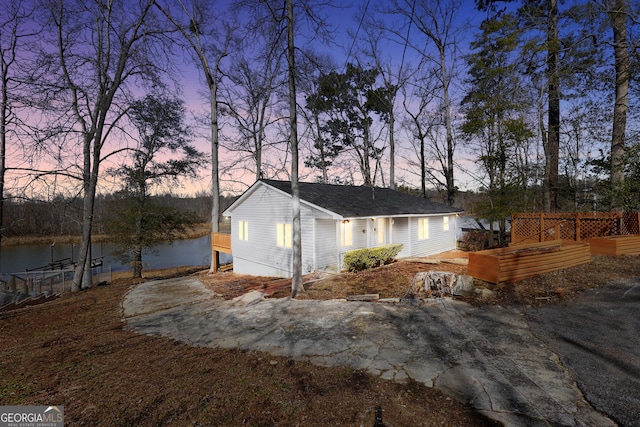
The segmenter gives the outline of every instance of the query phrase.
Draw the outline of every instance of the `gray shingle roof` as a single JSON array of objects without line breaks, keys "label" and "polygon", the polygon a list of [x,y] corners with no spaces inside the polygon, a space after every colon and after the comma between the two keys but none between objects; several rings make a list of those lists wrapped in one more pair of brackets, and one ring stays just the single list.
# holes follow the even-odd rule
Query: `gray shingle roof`
[{"label": "gray shingle roof", "polygon": [[[373,216],[386,216],[409,215],[459,213],[462,209],[455,208],[444,204],[413,196],[386,188],[373,188],[361,186],[350,186],[300,182],[299,186],[301,199],[315,205],[336,213],[346,218],[351,218]],[[291,195],[291,181],[281,181],[262,179],[264,183]]]}]

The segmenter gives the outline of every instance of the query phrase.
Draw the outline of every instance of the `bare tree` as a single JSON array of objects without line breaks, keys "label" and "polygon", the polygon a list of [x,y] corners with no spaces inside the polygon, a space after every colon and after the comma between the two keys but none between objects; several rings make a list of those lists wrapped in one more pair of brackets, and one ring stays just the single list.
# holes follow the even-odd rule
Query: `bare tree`
[{"label": "bare tree", "polygon": [[[321,6],[312,1],[304,0],[297,2],[290,0],[284,2],[272,0],[263,0],[259,1],[240,1],[239,3],[253,14],[254,28],[258,29],[262,26],[273,27],[277,29],[271,42],[266,46],[266,50],[274,55],[285,54],[287,59],[287,71],[288,91],[287,96],[289,111],[288,148],[291,154],[290,173],[292,196],[292,298],[304,293],[304,288],[302,284],[302,248],[300,215],[299,174],[299,152],[296,86],[298,78],[298,71],[296,67],[296,54],[298,50],[295,40],[297,26],[302,22],[307,21],[311,26],[314,37],[323,32],[326,25],[326,19],[320,16]],[[281,46],[286,48],[282,51]]]},{"label": "bare tree", "polygon": [[[447,188],[444,179],[446,175],[446,154],[442,152],[437,130],[442,124],[440,114],[433,112],[432,105],[436,98],[435,91],[428,74],[422,78],[417,78],[418,74],[414,73],[413,79],[420,79],[405,85],[401,89],[403,105],[406,117],[403,123],[403,128],[407,131],[413,150],[407,157],[408,164],[417,166],[420,172],[421,194],[423,198],[427,198],[427,183],[437,189]],[[432,160],[437,161],[440,167],[436,168],[431,165]]]},{"label": "bare tree", "polygon": [[222,114],[231,117],[235,134],[227,138],[232,142],[226,147],[229,151],[246,153],[252,160],[251,168],[255,173],[255,180],[264,178],[263,163],[265,159],[265,152],[269,145],[276,145],[279,141],[270,141],[268,133],[272,125],[280,120],[282,116],[277,111],[276,91],[282,82],[281,56],[262,53],[252,58],[243,55],[234,62],[227,75],[230,82],[224,89]]},{"label": "bare tree", "polygon": [[302,281],[302,253],[300,207],[300,196],[298,180],[299,174],[299,166],[297,124],[296,74],[295,61],[294,16],[294,11],[293,0],[287,0],[287,55],[289,90],[289,103],[290,115],[289,119],[290,127],[290,144],[292,156],[291,165],[292,207],[293,225],[292,223],[293,234],[292,297],[294,298],[305,292]]},{"label": "bare tree", "polygon": [[25,47],[27,42],[35,33],[33,29],[26,27],[34,12],[34,6],[27,2],[19,0],[11,0],[0,9],[0,242],[2,238],[4,221],[5,179],[7,172],[7,142],[16,138],[17,131],[21,124],[18,111],[24,104],[25,97],[21,90],[23,83],[26,66],[19,57],[21,50]]},{"label": "bare tree", "polygon": [[[362,50],[365,58],[371,61],[373,67],[378,70],[382,85],[373,95],[378,97],[378,105],[381,110],[381,118],[386,124],[388,129],[389,163],[389,188],[395,189],[396,176],[395,172],[396,148],[396,117],[395,104],[398,93],[406,82],[407,76],[405,62],[408,43],[404,44],[402,57],[400,63],[393,65],[392,60],[383,56],[383,45],[386,41],[388,34],[385,30],[385,22],[377,20],[370,14],[363,27],[364,33],[362,44]],[[412,20],[409,20],[404,38],[408,39],[412,25]]]},{"label": "bare tree", "polygon": [[456,190],[454,175],[454,160],[455,144],[453,126],[453,117],[450,85],[456,60],[456,52],[458,48],[456,36],[465,26],[465,22],[458,22],[466,5],[460,0],[448,0],[437,2],[429,0],[392,0],[386,11],[405,18],[406,22],[411,24],[435,49],[435,54],[431,54],[425,47],[425,43],[421,42],[394,28],[386,29],[422,56],[425,61],[433,62],[438,70],[437,74],[441,89],[442,106],[444,115],[446,166],[445,177],[448,203],[453,206]]},{"label": "bare tree", "polygon": [[49,87],[66,107],[74,119],[73,130],[79,134],[82,146],[83,227],[77,267],[73,279],[72,292],[91,285],[91,239],[96,192],[100,173],[100,166],[106,155],[103,151],[124,113],[129,83],[140,83],[144,80],[152,80],[158,85],[159,62],[162,51],[155,38],[161,31],[151,23],[153,0],[140,0],[134,3],[126,2],[88,3],[79,0],[62,2],[52,1],[47,3],[51,19],[51,29],[56,51],[44,59],[55,59],[56,63],[50,61],[50,78]]},{"label": "bare tree", "polygon": [[[213,10],[208,7],[208,2],[195,0],[190,3],[180,1],[180,12],[175,12],[162,5],[160,1],[154,1],[155,4],[180,33],[195,56],[194,62],[198,64],[203,75],[208,89],[210,114],[211,166],[211,192],[213,201],[211,215],[212,234],[219,231],[220,213],[219,144],[219,102],[218,97],[221,61],[228,55],[228,51],[233,41],[235,26],[231,24],[231,20],[225,21],[219,19],[221,15],[219,10]],[[213,272],[215,254],[212,250],[210,272]]]}]

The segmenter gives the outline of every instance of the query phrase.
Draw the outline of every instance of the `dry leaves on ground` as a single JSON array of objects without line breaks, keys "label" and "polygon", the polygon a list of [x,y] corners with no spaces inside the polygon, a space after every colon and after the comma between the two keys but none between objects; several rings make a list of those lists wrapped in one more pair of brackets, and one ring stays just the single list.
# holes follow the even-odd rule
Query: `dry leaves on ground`
[{"label": "dry leaves on ground", "polygon": [[[121,319],[121,300],[133,281],[120,279],[110,285],[63,296],[57,300],[0,314],[0,405],[64,405],[66,425],[204,426],[215,425],[279,425],[283,426],[374,425],[375,406],[382,405],[384,421],[391,426],[480,426],[493,424],[469,408],[448,398],[438,391],[417,383],[396,384],[347,368],[325,368],[262,353],[192,347],[160,337],[142,336],[127,330]],[[468,297],[469,302],[481,304],[540,304],[569,299],[583,290],[640,276],[640,257],[596,257],[592,263],[510,284],[492,284],[476,282],[476,286],[491,289],[494,293],[489,298]],[[434,264],[401,261],[366,272],[336,275],[318,280],[312,276],[306,277],[307,298],[330,299],[365,293],[379,293],[381,297],[403,297],[417,272],[433,270],[465,273],[466,267],[445,262]],[[196,274],[212,289],[224,298],[233,298],[250,289],[263,289],[273,297],[287,297],[290,281],[222,273],[213,277],[202,271]]]},{"label": "dry leaves on ground", "polygon": [[[263,353],[193,347],[164,338],[139,335],[127,329],[122,320],[121,300],[130,286],[129,281],[120,279],[111,284],[64,296],[48,303],[0,313],[0,405],[64,405],[65,425],[70,426],[257,426],[261,425],[298,426],[374,426],[375,407],[382,406],[384,422],[394,426],[479,426],[496,425],[474,411],[437,391],[415,382],[400,384],[389,382],[360,371],[342,367],[326,368]],[[239,285],[233,282],[228,286],[231,293],[236,292]]]}]

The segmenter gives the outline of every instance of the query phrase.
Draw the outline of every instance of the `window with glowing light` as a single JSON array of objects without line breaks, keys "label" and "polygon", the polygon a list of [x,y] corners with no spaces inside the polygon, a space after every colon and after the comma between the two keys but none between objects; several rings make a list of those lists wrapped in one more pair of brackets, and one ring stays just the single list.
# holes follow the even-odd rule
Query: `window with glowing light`
[{"label": "window with glowing light", "polygon": [[248,239],[248,221],[242,221],[242,220],[238,222],[238,236],[239,240],[243,241],[247,241]]},{"label": "window with glowing light", "polygon": [[292,247],[292,232],[290,223],[278,223],[277,226],[277,247],[290,248]]},{"label": "window with glowing light", "polygon": [[418,219],[418,236],[419,240],[425,240],[429,238],[429,219],[427,218],[422,218]]}]

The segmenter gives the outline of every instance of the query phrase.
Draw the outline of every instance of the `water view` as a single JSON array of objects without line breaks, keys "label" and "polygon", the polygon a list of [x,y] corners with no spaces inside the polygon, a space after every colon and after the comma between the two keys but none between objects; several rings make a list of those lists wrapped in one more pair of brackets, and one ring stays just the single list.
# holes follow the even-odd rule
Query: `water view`
[{"label": "water view", "polygon": [[[48,245],[29,245],[1,247],[0,252],[0,273],[11,273],[22,272],[48,266],[50,262],[77,260],[78,256],[78,245],[56,244],[52,238],[52,243]],[[183,240],[164,243],[154,248],[153,252],[147,251],[143,254],[144,269],[166,268],[184,266],[210,265],[211,249],[211,237],[208,235],[197,239]],[[130,266],[123,263],[111,254],[114,246],[110,244],[93,244],[92,249],[92,259],[103,257],[103,266],[114,271],[129,270]],[[231,256],[227,254],[221,254],[221,263],[227,263],[231,261]]]}]

